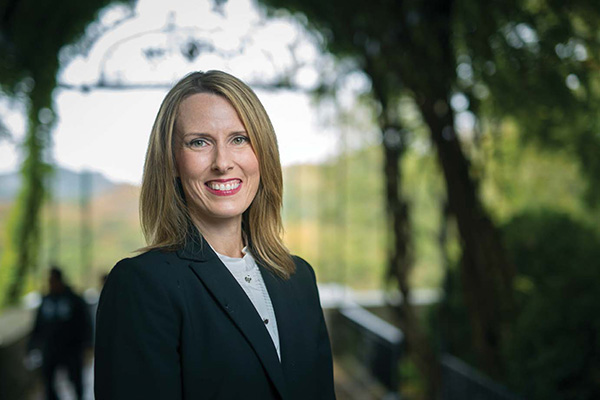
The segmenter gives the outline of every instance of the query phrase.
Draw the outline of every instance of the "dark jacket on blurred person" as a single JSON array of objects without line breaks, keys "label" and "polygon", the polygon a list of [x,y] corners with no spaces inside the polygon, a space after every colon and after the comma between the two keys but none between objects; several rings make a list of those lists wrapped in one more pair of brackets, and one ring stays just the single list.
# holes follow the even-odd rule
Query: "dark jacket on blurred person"
[{"label": "dark jacket on blurred person", "polygon": [[112,270],[101,295],[97,317],[95,360],[95,400],[163,399],[167,400],[228,399],[299,399],[334,399],[331,349],[312,267],[302,259],[295,257],[296,273],[288,280],[281,279],[259,265],[275,311],[281,346],[281,362],[268,332],[250,300],[205,240],[201,244],[192,242],[178,252],[154,250],[133,258],[122,260]]},{"label": "dark jacket on blurred person", "polygon": [[37,312],[36,318],[29,345],[30,349],[40,349],[45,359],[56,357],[60,358],[61,354],[83,351],[89,343],[91,330],[89,314],[84,300],[72,291],[70,287],[65,286],[64,291],[60,293],[51,293],[45,296]]},{"label": "dark jacket on blurred person", "polygon": [[43,297],[41,304],[38,310],[28,346],[30,353],[38,349],[41,354],[41,364],[46,394],[46,399],[53,400],[58,398],[54,384],[56,370],[60,367],[65,367],[73,384],[77,398],[81,399],[83,395],[83,383],[82,379],[83,357],[85,348],[90,345],[91,335],[91,325],[90,316],[85,301],[71,290],[63,280],[61,271],[57,268],[51,268],[49,278],[49,294]]}]

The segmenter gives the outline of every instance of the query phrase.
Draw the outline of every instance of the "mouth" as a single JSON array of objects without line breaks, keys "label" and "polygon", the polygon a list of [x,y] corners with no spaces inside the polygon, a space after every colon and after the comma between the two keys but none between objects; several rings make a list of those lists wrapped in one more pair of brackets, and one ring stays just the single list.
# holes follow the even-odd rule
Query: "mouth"
[{"label": "mouth", "polygon": [[205,185],[211,193],[218,195],[231,195],[236,193],[241,189],[242,181],[238,179],[231,179],[233,180],[221,181],[214,180],[205,183]]}]

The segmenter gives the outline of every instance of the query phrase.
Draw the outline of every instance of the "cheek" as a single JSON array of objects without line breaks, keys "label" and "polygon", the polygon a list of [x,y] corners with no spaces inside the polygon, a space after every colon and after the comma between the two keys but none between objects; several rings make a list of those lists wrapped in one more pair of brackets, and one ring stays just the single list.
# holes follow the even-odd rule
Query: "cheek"
[{"label": "cheek", "polygon": [[244,155],[243,161],[244,167],[249,174],[256,175],[260,175],[260,171],[259,164],[257,157],[252,149],[249,149]]},{"label": "cheek", "polygon": [[178,177],[193,177],[199,175],[200,171],[202,171],[202,160],[184,151],[177,154],[175,159]]},{"label": "cheek", "polygon": [[252,155],[248,160],[246,164],[246,169],[249,175],[253,177],[255,180],[257,185],[259,184],[260,180],[260,167],[257,159],[255,155],[253,153]]}]

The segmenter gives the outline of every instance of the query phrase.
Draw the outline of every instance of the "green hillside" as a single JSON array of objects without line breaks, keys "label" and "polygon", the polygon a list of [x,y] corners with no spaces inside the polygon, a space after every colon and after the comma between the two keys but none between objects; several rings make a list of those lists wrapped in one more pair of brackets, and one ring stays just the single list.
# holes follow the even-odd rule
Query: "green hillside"
[{"label": "green hillside", "polygon": [[38,272],[33,278],[32,287],[45,280],[43,270],[53,260],[64,269],[71,282],[78,287],[98,287],[102,276],[120,259],[131,255],[133,251],[143,245],[143,238],[139,228],[138,209],[137,205],[140,188],[130,185],[117,185],[112,189],[94,198],[90,203],[88,221],[90,227],[89,266],[81,260],[89,259],[82,254],[86,236],[82,225],[82,212],[79,203],[74,200],[65,200],[53,206],[44,207],[42,229],[43,245]]},{"label": "green hillside", "polygon": [[[286,231],[286,240],[292,251],[307,258],[314,266],[321,282],[342,282],[358,289],[382,288],[385,278],[387,235],[383,179],[381,171],[381,148],[369,147],[320,165],[300,165],[287,168],[284,172],[284,215]],[[438,214],[440,190],[440,181],[435,179],[436,169],[435,160],[428,156],[408,156],[405,160],[405,168],[410,176],[406,176],[405,189],[412,210],[413,226],[415,230],[415,266],[412,277],[413,285],[420,287],[437,287],[440,283],[442,273],[437,241],[440,218]]]}]

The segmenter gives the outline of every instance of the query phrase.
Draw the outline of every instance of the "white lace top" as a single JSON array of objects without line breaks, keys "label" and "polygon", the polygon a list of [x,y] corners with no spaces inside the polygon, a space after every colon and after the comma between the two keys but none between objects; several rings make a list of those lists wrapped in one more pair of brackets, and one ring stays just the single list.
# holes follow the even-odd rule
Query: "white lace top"
[{"label": "white lace top", "polygon": [[243,258],[233,258],[215,252],[242,288],[251,301],[270,335],[280,360],[281,359],[279,337],[275,315],[271,300],[259,269],[254,259],[245,246],[242,250]]}]

